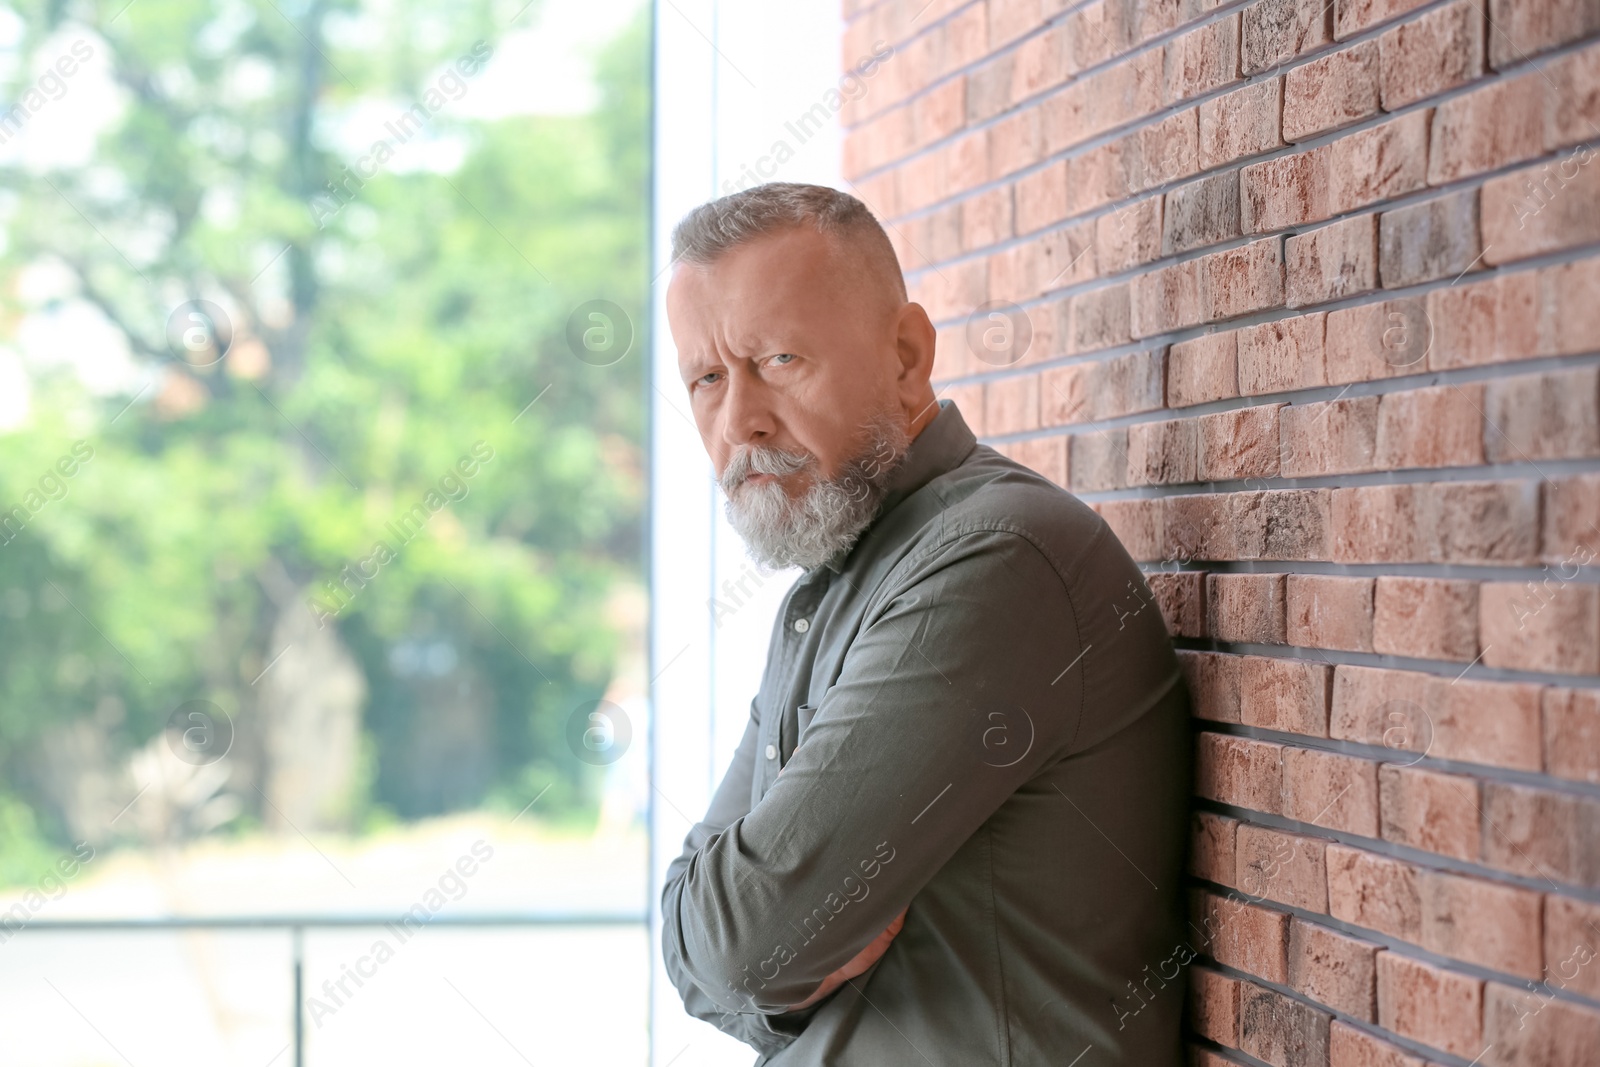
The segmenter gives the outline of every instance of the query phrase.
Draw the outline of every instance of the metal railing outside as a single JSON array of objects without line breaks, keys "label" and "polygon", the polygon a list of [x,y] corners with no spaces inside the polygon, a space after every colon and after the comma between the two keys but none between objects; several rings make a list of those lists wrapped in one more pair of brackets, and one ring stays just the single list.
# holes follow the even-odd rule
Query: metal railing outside
[{"label": "metal railing outside", "polygon": [[286,930],[291,937],[293,1067],[305,1067],[304,986],[303,938],[305,930],[390,927],[403,928],[408,924],[418,928],[435,926],[477,928],[586,927],[643,927],[649,922],[646,913],[610,912],[606,913],[479,914],[433,916],[421,920],[411,915],[312,915],[125,918],[53,920],[31,920],[8,932],[13,935],[31,930],[65,932],[216,930]]}]

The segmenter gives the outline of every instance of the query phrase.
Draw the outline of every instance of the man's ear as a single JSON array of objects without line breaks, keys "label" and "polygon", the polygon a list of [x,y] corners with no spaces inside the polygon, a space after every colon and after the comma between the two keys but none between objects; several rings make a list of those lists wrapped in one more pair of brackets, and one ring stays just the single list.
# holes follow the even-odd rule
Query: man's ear
[{"label": "man's ear", "polygon": [[931,380],[935,360],[936,330],[923,306],[915,302],[908,302],[901,310],[897,321],[896,346],[899,365],[898,379],[902,384],[902,389],[909,385],[913,395],[920,395],[923,386]]}]

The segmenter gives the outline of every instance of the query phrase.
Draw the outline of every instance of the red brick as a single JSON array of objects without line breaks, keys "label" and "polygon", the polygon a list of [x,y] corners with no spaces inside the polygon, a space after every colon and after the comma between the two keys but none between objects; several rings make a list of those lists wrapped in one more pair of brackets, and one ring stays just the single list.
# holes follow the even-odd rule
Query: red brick
[{"label": "red brick", "polygon": [[1542,979],[1541,896],[1535,891],[1445,872],[1423,870],[1417,877],[1422,919],[1421,947],[1446,957],[1535,980]]},{"label": "red brick", "polygon": [[1373,465],[1384,470],[1454,466],[1476,466],[1484,463],[1484,391],[1481,382],[1401,391],[1384,395],[1379,406]]},{"label": "red brick", "polygon": [[[1281,452],[1281,472],[1284,477],[1298,477],[1359,472],[1376,469],[1374,458],[1379,414],[1380,398],[1374,395],[1287,406],[1280,412]],[[1370,632],[1370,609],[1367,627]]]},{"label": "red brick", "polygon": [[[1519,339],[1524,340],[1520,348],[1543,353],[1548,338],[1548,352],[1564,355],[1593,351],[1600,345],[1600,302],[1593,299],[1591,294],[1600,289],[1600,257],[1583,260],[1538,271],[1540,303],[1536,315],[1528,315],[1539,325],[1533,329],[1525,329]],[[1508,283],[1517,275],[1504,279]]]},{"label": "red brick", "polygon": [[1483,1004],[1483,981],[1400,955],[1386,950],[1377,956],[1379,1025],[1387,1030],[1464,1058],[1476,1057],[1481,1051],[1481,1015]]},{"label": "red brick", "polygon": [[1242,87],[1204,102],[1199,106],[1198,157],[1201,170],[1208,170],[1280,147],[1284,143],[1280,135],[1280,117],[1282,106],[1282,79],[1272,79]]},{"label": "red brick", "polygon": [[1431,291],[1427,296],[1428,369],[1444,369],[1529,358],[1555,352],[1554,300],[1556,275],[1526,270],[1478,282],[1453,285]]},{"label": "red brick", "polygon": [[1284,576],[1280,574],[1208,574],[1206,593],[1209,632],[1213,638],[1224,641],[1284,644],[1285,638],[1284,599]]},{"label": "red brick", "polygon": [[1095,277],[1097,270],[1094,254],[1095,224],[1090,220],[1067,228],[1050,231],[1024,246],[1030,261],[1030,285],[1024,295],[1033,296]]},{"label": "red brick", "polygon": [[1483,0],[1459,0],[1385,32],[1376,42],[1382,55],[1382,107],[1389,112],[1473,80],[1483,74],[1485,18]]},{"label": "red brick", "polygon": [[1497,70],[1522,62],[1543,51],[1600,31],[1600,5],[1591,0],[1548,0],[1539,4],[1525,0],[1490,0],[1489,15],[1492,31],[1489,38],[1490,65]]},{"label": "red brick", "polygon": [[1000,120],[988,131],[981,130],[967,136],[981,139],[986,148],[985,154],[989,164],[989,179],[998,179],[1038,162],[1042,155],[1041,112],[1031,108]]},{"label": "red brick", "polygon": [[1227,495],[1226,516],[1236,559],[1322,561],[1328,559],[1331,522],[1331,491],[1327,489],[1286,489],[1242,492]]},{"label": "red brick", "polygon": [[1521,785],[1487,782],[1483,784],[1484,808],[1483,861],[1489,865],[1511,873],[1587,887],[1600,887],[1600,800]]},{"label": "red brick", "polygon": [[1098,217],[1095,221],[1095,256],[1098,273],[1103,276],[1150,263],[1162,255],[1163,197],[1155,196],[1131,203]]},{"label": "red brick", "polygon": [[1543,690],[1543,713],[1545,770],[1553,776],[1600,785],[1600,692],[1592,689],[1569,689],[1550,687]]},{"label": "red brick", "polygon": [[1031,375],[1023,377],[1015,377],[989,383],[985,395],[985,423],[988,433],[998,435],[1039,429],[1039,378]]},{"label": "red brick", "polygon": [[1199,264],[1200,313],[1203,321],[1210,322],[1283,306],[1285,297],[1281,242],[1269,238],[1205,256],[1193,262]]},{"label": "red brick", "polygon": [[1327,1062],[1330,1015],[1300,1001],[1261,987],[1249,985],[1241,990],[1240,1023],[1240,1046],[1242,1051],[1276,1067],[1297,1067],[1302,1064],[1321,1064]]},{"label": "red brick", "polygon": [[1203,481],[1275,477],[1278,473],[1279,436],[1277,415],[1280,405],[1269,404],[1214,413],[1196,419],[1198,452],[1197,479]]},{"label": "red brick", "polygon": [[1188,560],[1235,558],[1237,535],[1233,525],[1232,509],[1226,496],[1207,494],[1168,496],[1164,513],[1165,550],[1173,558]]},{"label": "red brick", "polygon": [[1374,651],[1383,654],[1431,659],[1474,661],[1478,653],[1477,627],[1478,583],[1468,580],[1418,578],[1406,576],[1379,576],[1376,581],[1373,639]]},{"label": "red brick", "polygon": [[1478,784],[1474,779],[1405,766],[1386,764],[1379,768],[1379,804],[1382,838],[1404,845],[1469,861],[1477,860],[1481,834]]},{"label": "red brick", "polygon": [[1236,368],[1237,331],[1229,331],[1205,335],[1172,345],[1169,349],[1167,391],[1169,405],[1175,408],[1239,396]]},{"label": "red brick", "polygon": [[911,103],[912,120],[918,145],[926,145],[942,139],[963,128],[966,120],[965,96],[967,81],[965,76],[958,76],[928,88]]},{"label": "red brick", "polygon": [[1164,54],[1162,102],[1169,105],[1212,92],[1239,79],[1239,50],[1240,16],[1236,13],[1183,34],[1167,43]]},{"label": "red brick", "polygon": [[1295,143],[1354,123],[1379,112],[1379,42],[1368,40],[1312,61],[1289,71],[1285,76],[1283,111],[1283,137],[1287,142]]},{"label": "red brick", "polygon": [[1489,1047],[1482,1059],[1483,1067],[1592,1067],[1595,1049],[1600,1047],[1600,1010],[1489,981],[1485,991],[1483,1007],[1483,1040]]},{"label": "red brick", "polygon": [[1600,368],[1592,367],[1500,378],[1488,383],[1485,399],[1485,415],[1489,428],[1485,433],[1485,452],[1489,462],[1527,462],[1539,459],[1576,458],[1600,455]]},{"label": "red brick", "polygon": [[1427,544],[1427,558],[1430,562],[1453,563],[1483,562],[1530,563],[1537,558],[1538,524],[1537,512],[1538,498],[1537,485],[1531,481],[1501,481],[1497,482],[1441,482],[1425,486],[1426,508],[1434,535]]},{"label": "red brick", "polygon": [[[1415,867],[1401,861],[1342,845],[1330,844],[1325,855],[1329,884],[1329,914],[1334,918],[1415,943],[1421,932],[1421,908]],[[1384,997],[1380,987],[1379,1010],[1382,1015]],[[1379,955],[1380,977],[1383,957]],[[1385,1021],[1385,1028],[1394,1029]]]},{"label": "red brick", "polygon": [[1089,67],[1123,51],[1133,43],[1133,30],[1126,6],[1096,0],[1072,14],[1068,20],[1073,40],[1075,62],[1080,67]]},{"label": "red brick", "polygon": [[1105,205],[1124,200],[1133,194],[1134,187],[1130,179],[1131,173],[1141,165],[1141,161],[1129,152],[1137,151],[1137,141],[1121,138],[1068,159],[1067,214],[1075,217]]},{"label": "red brick", "polygon": [[1237,331],[1239,392],[1245,396],[1303,389],[1326,384],[1323,344],[1326,315],[1312,314],[1245,327]]},{"label": "red brick", "polygon": [[1366,652],[1373,652],[1374,579],[1369,578],[1308,574],[1289,574],[1286,580],[1287,643],[1294,646]]},{"label": "red brick", "polygon": [[1536,72],[1494,82],[1440,104],[1435,113],[1428,173],[1429,184],[1443,184],[1538,157],[1543,150],[1543,121],[1546,87],[1542,75]]},{"label": "red brick", "polygon": [[1240,722],[1239,663],[1243,657],[1231,654],[1185,650],[1178,650],[1178,657],[1191,692],[1193,715],[1211,721]]},{"label": "red brick", "polygon": [[1432,733],[1430,754],[1440,758],[1495,765],[1533,771],[1540,769],[1539,714],[1540,688],[1537,684],[1458,680],[1452,682],[1440,677],[1430,680],[1429,711]]},{"label": "red brick", "polygon": [[1428,133],[1431,108],[1411,112],[1379,125],[1345,135],[1328,146],[1329,209],[1332,214],[1340,214],[1423,188],[1426,183]]},{"label": "red brick", "polygon": [[1323,855],[1327,842],[1317,838],[1285,833],[1243,822],[1237,829],[1236,850],[1236,885],[1249,899],[1271,901],[1310,911],[1325,912],[1327,907],[1327,881]]},{"label": "red brick", "polygon": [[1464,190],[1454,194],[1382,213],[1379,220],[1378,263],[1383,286],[1387,288],[1404,287],[1443,277],[1459,277],[1476,265],[1481,257],[1477,217],[1477,190]]},{"label": "red brick", "polygon": [[1355,757],[1313,749],[1286,748],[1283,755],[1282,793],[1282,815],[1300,822],[1372,837],[1378,834],[1378,801],[1376,763]]},{"label": "red brick", "polygon": [[1189,184],[1166,194],[1162,218],[1161,254],[1169,255],[1222,242],[1240,235],[1239,173],[1228,171]]},{"label": "red brick", "polygon": [[1544,65],[1544,73],[1549,79],[1551,91],[1547,93],[1544,128],[1544,147],[1548,151],[1590,141],[1600,124],[1600,45],[1590,45],[1583,50],[1560,57]]},{"label": "red brick", "polygon": [[1176,263],[1137,275],[1133,283],[1132,320],[1131,325],[1134,336],[1142,338],[1201,323],[1204,319],[1201,309],[1200,288],[1200,259]]},{"label": "red brick", "polygon": [[1336,0],[1334,11],[1334,35],[1336,40],[1342,40],[1360,31],[1395,18],[1423,5],[1427,0]]},{"label": "red brick", "polygon": [[1034,29],[1039,24],[1040,8],[1038,2],[1023,2],[1019,0],[992,0],[988,5],[988,38],[990,48],[998,48]]},{"label": "red brick", "polygon": [[1204,731],[1197,738],[1196,794],[1225,804],[1273,814],[1278,813],[1281,805],[1281,767],[1284,749],[1281,745]]},{"label": "red brick", "polygon": [[1483,661],[1487,666],[1575,674],[1600,673],[1600,586],[1544,579],[1538,583],[1484,582],[1480,590],[1479,623],[1484,652]]},{"label": "red brick", "polygon": [[1330,724],[1331,737],[1444,759],[1531,770],[1541,768],[1539,703],[1540,687],[1536,684],[1456,680],[1414,672],[1341,665],[1335,671]]},{"label": "red brick", "polygon": [[1320,0],[1260,0],[1244,8],[1242,21],[1241,68],[1244,74],[1253,75],[1327,43],[1332,39],[1329,14],[1332,6]]},{"label": "red brick", "polygon": [[1409,297],[1336,310],[1329,314],[1326,346],[1329,384],[1338,384],[1420,373],[1426,370],[1434,329],[1423,298]]},{"label": "red brick", "polygon": [[1131,136],[1137,144],[1137,166],[1130,172],[1130,190],[1138,192],[1179,181],[1197,173],[1197,109],[1191,108],[1144,127]]},{"label": "red brick", "polygon": [[1562,158],[1489,180],[1481,190],[1481,225],[1485,263],[1498,264],[1600,241],[1600,166],[1595,166],[1595,148],[1587,145]]},{"label": "red brick", "polygon": [[1235,843],[1239,820],[1205,811],[1195,811],[1192,817],[1190,871],[1197,877],[1231,887],[1235,882],[1236,859]]},{"label": "red brick", "polygon": [[1170,634],[1182,637],[1204,637],[1206,618],[1204,596],[1204,575],[1200,572],[1189,571],[1169,573],[1149,572],[1145,577]]},{"label": "red brick", "polygon": [[1288,953],[1290,987],[1317,1002],[1364,1021],[1373,1022],[1376,1014],[1375,959],[1379,946],[1295,917],[1291,922]]},{"label": "red brick", "polygon": [[1178,419],[1134,424],[1128,427],[1128,480],[1130,485],[1170,484],[1196,481],[1196,427],[1193,419]]},{"label": "red brick", "polygon": [[1194,1032],[1213,1041],[1232,1047],[1238,1044],[1239,1013],[1241,981],[1206,967],[1196,965],[1191,971],[1188,1019]]},{"label": "red brick", "polygon": [[1041,378],[1041,419],[1046,426],[1107,419],[1161,408],[1165,363],[1160,350],[1127,354],[1094,362],[1081,362],[1045,371]]},{"label": "red brick", "polygon": [[1158,499],[1133,499],[1099,502],[1096,507],[1115,535],[1135,560],[1159,560],[1163,553],[1162,501]]},{"label": "red brick", "polygon": [[1320,737],[1327,737],[1329,705],[1333,667],[1319,661],[1256,656],[1244,656],[1240,665],[1240,721],[1245,724],[1280,731]]},{"label": "red brick", "polygon": [[1243,233],[1264,233],[1320,221],[1330,216],[1328,162],[1330,157],[1328,146],[1279,157],[1244,166],[1240,171],[1240,220]]},{"label": "red brick", "polygon": [[1060,84],[1077,72],[1072,56],[1071,43],[1066,25],[1062,23],[1049,27],[1043,32],[1024,41],[1015,53],[1009,96],[1011,102],[1018,102]]},{"label": "red brick", "polygon": [[1528,482],[1441,482],[1421,484],[1375,485],[1332,490],[1333,561],[1356,563],[1395,562],[1481,563],[1485,562],[1516,563],[1530,562],[1537,556],[1537,483]]},{"label": "red brick", "polygon": [[1344,563],[1380,563],[1424,561],[1428,555],[1423,528],[1428,518],[1426,494],[1413,484],[1396,484],[1333,489],[1333,533],[1332,560]]},{"label": "red brick", "polygon": [[1329,1067],[1426,1067],[1423,1060],[1402,1051],[1399,1047],[1359,1030],[1336,1019],[1331,1026]]},{"label": "red brick", "polygon": [[1115,429],[1076,435],[1070,438],[1068,446],[1069,484],[1072,492],[1088,492],[1124,488],[1127,483],[1127,462],[1126,429]]},{"label": "red brick", "polygon": [[1205,892],[1201,897],[1199,925],[1206,942],[1204,949],[1220,964],[1281,984],[1287,981],[1287,936],[1289,916],[1285,913],[1250,904],[1236,894],[1225,898]]},{"label": "red brick", "polygon": [[1543,951],[1546,972],[1544,980],[1551,986],[1600,1000],[1600,968],[1594,965],[1600,958],[1600,905],[1551,894],[1545,897]]},{"label": "red brick", "polygon": [[1427,752],[1434,742],[1431,709],[1436,700],[1435,677],[1418,672],[1341,664],[1336,667],[1330,717],[1330,734],[1333,738],[1371,745],[1381,745],[1396,752]]},{"label": "red brick", "polygon": [[1015,186],[1016,202],[1016,229],[1019,234],[1028,234],[1067,217],[1067,165],[1065,161],[1058,161],[1018,179]]},{"label": "red brick", "polygon": [[962,245],[964,251],[970,251],[1000,242],[1013,236],[1012,191],[1003,187],[987,191],[969,199],[960,205],[962,222]]},{"label": "red brick", "polygon": [[1191,1044],[1187,1049],[1187,1067],[1233,1067],[1236,1061],[1228,1059],[1216,1052]]},{"label": "red brick", "polygon": [[1130,283],[1121,283],[1078,294],[1070,299],[1072,329],[1068,351],[1078,354],[1127,343],[1131,339],[1130,326],[1130,309],[1131,287]]},{"label": "red brick", "polygon": [[1328,302],[1377,289],[1379,276],[1378,217],[1370,214],[1355,217],[1288,238],[1286,242],[1287,305],[1297,307]]}]

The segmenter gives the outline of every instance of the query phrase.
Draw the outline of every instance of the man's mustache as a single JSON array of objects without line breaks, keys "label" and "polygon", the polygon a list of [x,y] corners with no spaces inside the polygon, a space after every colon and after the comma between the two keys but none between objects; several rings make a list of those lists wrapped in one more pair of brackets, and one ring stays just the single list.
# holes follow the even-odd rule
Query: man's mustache
[{"label": "man's mustache", "polygon": [[801,471],[815,463],[816,457],[808,452],[791,452],[771,446],[745,446],[735,453],[722,473],[719,481],[724,493],[730,493],[741,485],[753,474],[766,474],[782,477]]}]

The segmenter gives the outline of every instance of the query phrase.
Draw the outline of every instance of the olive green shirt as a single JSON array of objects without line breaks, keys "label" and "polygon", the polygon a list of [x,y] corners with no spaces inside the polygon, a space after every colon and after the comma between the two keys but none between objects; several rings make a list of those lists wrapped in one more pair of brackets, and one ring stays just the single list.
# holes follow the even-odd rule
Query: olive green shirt
[{"label": "olive green shirt", "polygon": [[[662,897],[664,963],[688,1010],[757,1049],[760,1065],[1178,1067],[1184,928],[1179,905],[1190,779],[1188,696],[1162,616],[1140,571],[1103,520],[1077,497],[977,441],[952,401],[942,401],[940,414],[917,436],[877,516],[855,545],[797,580],[775,620],[764,676],[741,741],[706,814],[669,868]],[[787,1012],[866,946],[909,904],[903,929],[873,967],[809,1009]]]}]

